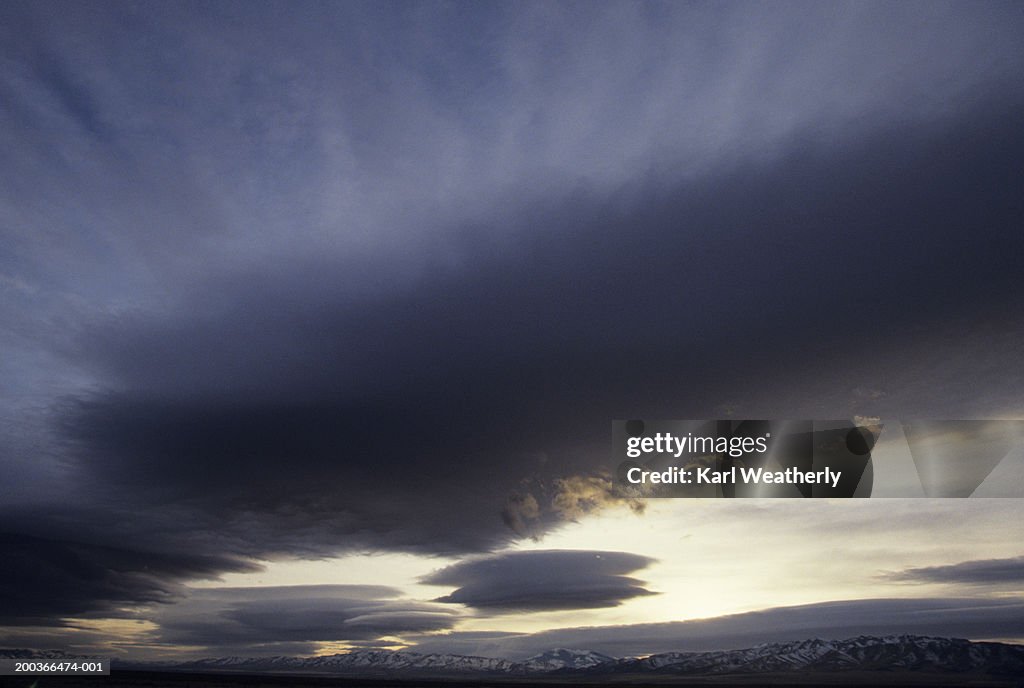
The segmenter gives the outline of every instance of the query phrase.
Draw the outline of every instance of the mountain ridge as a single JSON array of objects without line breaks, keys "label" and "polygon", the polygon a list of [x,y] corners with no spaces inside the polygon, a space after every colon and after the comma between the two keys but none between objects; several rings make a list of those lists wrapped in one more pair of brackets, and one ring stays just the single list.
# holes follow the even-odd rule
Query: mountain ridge
[{"label": "mountain ridge", "polygon": [[[114,669],[144,669],[170,671],[265,673],[311,673],[343,676],[434,677],[511,677],[594,678],[634,675],[683,676],[711,676],[791,673],[882,672],[927,672],[957,674],[974,673],[1024,677],[1024,645],[916,635],[862,636],[840,640],[812,639],[761,644],[741,649],[658,653],[647,656],[618,658],[588,650],[556,648],[522,660],[400,650],[362,650],[325,656],[217,657],[175,662],[133,662],[114,659]],[[25,650],[0,650],[0,657],[30,658]],[[74,657],[59,651],[40,651],[36,658]]]}]

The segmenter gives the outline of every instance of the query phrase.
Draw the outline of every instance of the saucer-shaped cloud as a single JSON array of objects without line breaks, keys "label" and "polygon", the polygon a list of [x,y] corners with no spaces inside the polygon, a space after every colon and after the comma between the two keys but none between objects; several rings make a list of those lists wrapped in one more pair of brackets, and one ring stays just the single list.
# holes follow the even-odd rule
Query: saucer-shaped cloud
[{"label": "saucer-shaped cloud", "polygon": [[981,585],[1024,585],[1024,555],[1012,558],[1006,558],[964,561],[956,564],[911,568],[896,572],[886,573],[883,577],[899,581]]},{"label": "saucer-shaped cloud", "polygon": [[442,569],[424,578],[423,582],[430,584],[458,586],[453,592],[434,601],[464,604],[474,608],[531,611],[614,607],[631,598],[656,594],[642,586],[644,582],[626,575],[652,564],[654,559],[624,552],[604,551],[549,550],[504,553],[465,561]]},{"label": "saucer-shaped cloud", "polygon": [[306,645],[326,641],[376,641],[382,637],[405,633],[427,633],[451,628],[458,616],[451,608],[401,598],[400,591],[384,586],[354,585],[296,585],[287,586],[236,588],[214,588],[193,590],[188,597],[177,604],[160,610],[156,617],[159,627],[156,639],[165,644],[248,648]]}]

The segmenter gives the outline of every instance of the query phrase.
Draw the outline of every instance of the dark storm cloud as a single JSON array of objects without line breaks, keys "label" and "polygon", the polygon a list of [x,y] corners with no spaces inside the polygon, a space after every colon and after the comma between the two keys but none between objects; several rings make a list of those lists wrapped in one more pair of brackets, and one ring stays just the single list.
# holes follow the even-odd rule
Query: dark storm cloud
[{"label": "dark storm cloud", "polygon": [[950,565],[911,568],[886,574],[885,578],[898,581],[1003,586],[1024,584],[1024,557],[966,561]]},{"label": "dark storm cloud", "polygon": [[[585,512],[604,497],[579,500],[603,467],[610,419],[635,416],[714,417],[723,403],[754,416],[818,417],[868,411],[951,417],[999,413],[1019,394],[1006,370],[1018,362],[1023,159],[1020,14],[1014,4],[742,5],[457,5],[349,4],[65,5],[4,3],[0,10],[0,153],[0,287],[3,467],[13,473],[1,508],[5,529],[39,538],[15,550],[15,571],[62,556],[73,541],[123,549],[123,559],[98,554],[97,574],[48,603],[45,578],[17,577],[18,618],[111,612],[118,603],[154,601],[190,578],[238,569],[247,557],[327,554],[363,547],[442,553],[482,552]],[[150,565],[150,550],[203,565]]]},{"label": "dark storm cloud", "polygon": [[[554,479],[598,470],[605,455],[608,419],[625,416],[713,416],[706,399],[756,399],[763,389],[786,390],[774,372],[802,358],[828,360],[854,352],[870,365],[826,369],[830,397],[791,393],[796,416],[806,399],[847,409],[843,390],[917,374],[919,348],[887,360],[888,336],[937,317],[939,333],[966,343],[936,374],[954,390],[982,384],[995,399],[1012,391],[998,361],[975,357],[970,327],[1005,333],[1003,324],[959,318],[972,303],[988,303],[1009,317],[1018,273],[1008,261],[1016,253],[1020,177],[1009,172],[1023,152],[1015,127],[995,116],[976,134],[977,118],[924,132],[889,132],[838,158],[827,147],[807,149],[754,174],[736,173],[666,197],[652,192],[643,202],[616,206],[583,197],[562,208],[538,208],[505,222],[588,227],[586,244],[557,234],[508,246],[456,244],[469,258],[460,268],[436,267],[414,289],[352,305],[344,298],[346,281],[324,265],[272,278],[236,275],[198,287],[184,312],[167,319],[124,317],[95,323],[83,341],[82,358],[111,381],[111,389],[63,402],[61,426],[69,443],[76,482],[110,506],[142,505],[136,538],[182,541],[195,529],[221,531],[240,555],[320,554],[360,546],[439,552],[475,551],[497,546],[514,534],[500,520],[505,501],[530,477],[540,506],[536,533],[556,520]],[[937,409],[940,397],[914,383],[885,403]],[[182,520],[173,507],[186,499],[190,518]],[[986,241],[973,240],[969,229],[986,226]],[[985,190],[976,196],[957,193],[965,184]],[[103,608],[84,592],[82,606]]]},{"label": "dark storm cloud", "polygon": [[[195,287],[183,311],[162,320],[126,317],[96,323],[82,341],[80,356],[112,383],[110,389],[66,401],[62,424],[84,467],[80,477],[161,503],[185,499],[224,524],[251,524],[255,547],[286,550],[304,537],[275,541],[274,532],[342,533],[378,546],[446,552],[491,548],[511,535],[501,522],[502,507],[524,478],[538,478],[541,528],[550,521],[555,479],[602,468],[609,418],[714,416],[709,400],[742,398],[749,408],[775,395],[811,417],[850,412],[850,389],[920,376],[921,348],[891,353],[902,335],[962,343],[929,378],[952,389],[986,385],[989,405],[1012,397],[999,342],[1013,342],[1019,272],[1011,262],[1019,246],[1021,176],[1011,173],[1024,151],[1015,118],[976,112],[967,120],[911,131],[894,129],[839,153],[820,142],[795,145],[790,155],[754,172],[741,171],[662,194],[651,191],[641,199],[610,201],[582,196],[501,219],[511,236],[519,226],[585,227],[585,239],[562,231],[506,244],[453,243],[468,258],[456,268],[437,262],[414,287],[351,304],[345,297],[345,277],[321,262],[281,276],[230,275]],[[878,402],[879,412],[911,405],[923,415],[949,415],[949,397],[917,381]],[[827,395],[799,394],[799,380],[780,378],[780,371],[808,368]],[[986,329],[990,357],[975,357],[977,330]]]},{"label": "dark storm cloud", "polygon": [[25,625],[44,624],[60,618],[92,615],[114,617],[121,615],[121,607],[150,603],[171,603],[181,597],[183,589],[176,581],[187,578],[212,578],[229,571],[243,572],[260,570],[256,565],[230,557],[204,553],[191,554],[179,551],[164,553],[68,541],[58,541],[16,534],[0,534],[0,550],[3,554],[4,566],[0,568],[0,596],[4,601],[0,609],[0,623]]},{"label": "dark storm cloud", "polygon": [[458,615],[444,606],[400,599],[400,591],[382,586],[335,585],[297,586],[275,587],[193,589],[179,604],[160,609],[153,618],[160,626],[151,639],[154,644],[171,646],[180,645],[216,647],[277,647],[284,643],[303,643],[325,641],[372,640],[404,633],[417,633],[450,629]]},{"label": "dark storm cloud", "polygon": [[651,564],[654,560],[647,557],[622,552],[549,550],[514,552],[467,560],[440,570],[424,578],[422,582],[434,585],[458,586],[456,590],[435,601],[464,604],[478,609],[526,611],[584,609],[616,606],[629,599],[654,593],[644,588],[642,582],[627,575]]},{"label": "dark storm cloud", "polygon": [[910,634],[981,639],[1020,638],[1024,632],[1024,601],[1019,599],[923,598],[919,599],[873,599],[819,603],[689,621],[611,626],[555,629],[531,634],[506,634],[454,633],[441,638],[423,638],[416,646],[417,651],[429,652],[440,651],[515,659],[527,657],[554,647],[584,648],[617,656],[644,655],[661,652],[736,649],[763,643],[812,638],[841,639],[863,635]]}]

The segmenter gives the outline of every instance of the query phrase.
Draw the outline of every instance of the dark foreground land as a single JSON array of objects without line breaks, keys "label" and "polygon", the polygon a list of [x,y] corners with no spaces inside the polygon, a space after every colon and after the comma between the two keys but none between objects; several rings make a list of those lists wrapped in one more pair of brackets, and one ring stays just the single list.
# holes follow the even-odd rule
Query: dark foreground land
[{"label": "dark foreground land", "polygon": [[447,686],[466,688],[522,688],[526,686],[541,688],[581,688],[611,685],[633,688],[679,686],[690,688],[761,687],[858,686],[877,688],[937,687],[1024,688],[1024,677],[1006,677],[971,674],[939,674],[920,672],[856,672],[737,675],[706,677],[684,677],[618,676],[604,681],[584,680],[568,680],[560,682],[505,679],[501,680],[410,680],[375,678],[363,679],[308,675],[300,675],[158,672],[115,670],[108,676],[85,677],[67,676],[38,676],[0,677],[0,688],[313,688],[441,688]]}]

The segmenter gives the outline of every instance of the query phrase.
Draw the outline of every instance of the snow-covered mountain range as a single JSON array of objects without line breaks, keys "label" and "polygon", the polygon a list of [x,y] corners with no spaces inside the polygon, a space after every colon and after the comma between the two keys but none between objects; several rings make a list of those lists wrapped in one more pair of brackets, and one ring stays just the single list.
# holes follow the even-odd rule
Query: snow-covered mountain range
[{"label": "snow-covered mountain range", "polygon": [[815,639],[791,642],[762,644],[747,649],[726,651],[658,654],[646,658],[622,659],[604,669],[617,673],[650,673],[699,675],[745,673],[772,673],[796,671],[834,672],[847,670],[868,671],[913,671],[968,672],[1017,675],[1024,676],[1024,646],[999,643],[982,643],[956,639],[904,635],[879,637],[864,636],[838,641]]},{"label": "snow-covered mountain range", "polygon": [[[748,674],[797,672],[900,671],[983,674],[1024,677],[1024,645],[905,635],[901,636],[864,636],[843,640],[809,640],[763,644],[744,649],[703,652],[669,652],[642,657],[618,658],[587,650],[555,649],[522,661],[447,654],[425,654],[408,651],[366,650],[318,657],[227,657],[158,664],[137,664],[115,661],[114,667],[206,672],[221,671],[256,673],[310,673],[349,676],[433,677],[590,677],[594,678],[646,674],[674,676]],[[0,651],[0,656],[25,658],[30,651]],[[52,658],[70,656],[54,651],[30,655]]]},{"label": "snow-covered mountain range", "polygon": [[340,654],[305,658],[282,656],[255,658],[230,657],[206,659],[173,664],[172,668],[198,671],[221,670],[263,672],[289,672],[293,671],[355,675],[382,674],[419,676],[428,674],[449,675],[499,675],[522,676],[565,671],[571,672],[590,669],[617,662],[617,659],[597,652],[558,648],[521,661],[449,654],[425,654],[408,651],[366,650]]}]

